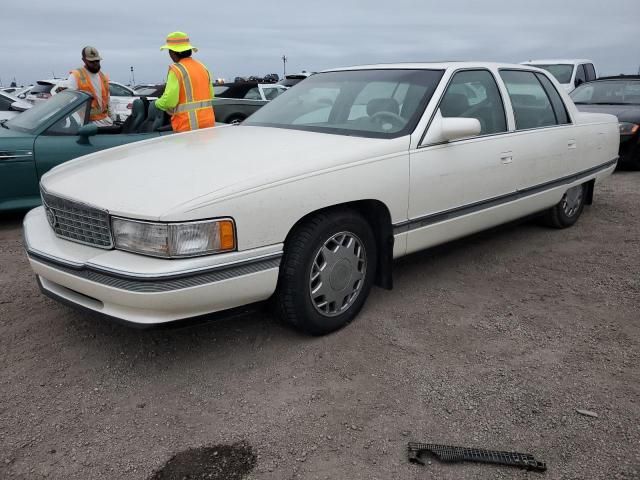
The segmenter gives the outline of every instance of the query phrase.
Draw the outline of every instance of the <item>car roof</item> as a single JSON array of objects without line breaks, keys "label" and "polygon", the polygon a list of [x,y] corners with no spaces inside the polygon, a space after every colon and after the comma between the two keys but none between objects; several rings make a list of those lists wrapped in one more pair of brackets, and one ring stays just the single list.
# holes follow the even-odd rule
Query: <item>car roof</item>
[{"label": "car roof", "polygon": [[536,60],[529,60],[521,63],[525,64],[574,64],[589,63],[593,63],[592,60],[586,59],[540,59]]},{"label": "car roof", "polygon": [[377,64],[354,66],[323,70],[323,72],[358,70],[389,69],[435,69],[439,70],[469,68],[496,68],[523,69],[527,65],[517,64],[486,62],[450,61],[445,62],[434,62],[404,63]]}]

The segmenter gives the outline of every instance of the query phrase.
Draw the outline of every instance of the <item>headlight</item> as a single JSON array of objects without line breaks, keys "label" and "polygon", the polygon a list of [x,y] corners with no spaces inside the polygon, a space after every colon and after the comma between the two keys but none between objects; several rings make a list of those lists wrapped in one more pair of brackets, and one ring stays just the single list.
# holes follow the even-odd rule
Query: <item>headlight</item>
[{"label": "headlight", "polygon": [[113,217],[111,222],[115,248],[142,254],[169,258],[199,256],[235,250],[236,245],[234,224],[232,219],[223,219],[199,221],[183,223],[159,223],[139,221]]},{"label": "headlight", "polygon": [[640,125],[628,122],[621,122],[619,123],[620,133],[622,135],[632,135],[636,133],[640,127]]}]

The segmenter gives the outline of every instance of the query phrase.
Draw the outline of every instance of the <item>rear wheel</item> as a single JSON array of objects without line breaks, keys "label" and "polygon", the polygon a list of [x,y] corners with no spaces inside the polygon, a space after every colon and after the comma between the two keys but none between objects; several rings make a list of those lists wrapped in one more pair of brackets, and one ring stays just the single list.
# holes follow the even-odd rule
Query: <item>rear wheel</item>
[{"label": "rear wheel", "polygon": [[377,260],[376,242],[370,225],[355,211],[345,210],[328,214],[316,214],[294,230],[287,241],[280,271],[276,300],[278,311],[284,321],[311,335],[323,335],[344,327],[353,320],[362,307],[370,291],[374,279]]},{"label": "rear wheel", "polygon": [[555,228],[566,228],[575,224],[582,212],[586,201],[587,191],[587,184],[581,184],[567,190],[563,196],[560,202],[548,210],[545,214],[544,219],[546,224]]}]

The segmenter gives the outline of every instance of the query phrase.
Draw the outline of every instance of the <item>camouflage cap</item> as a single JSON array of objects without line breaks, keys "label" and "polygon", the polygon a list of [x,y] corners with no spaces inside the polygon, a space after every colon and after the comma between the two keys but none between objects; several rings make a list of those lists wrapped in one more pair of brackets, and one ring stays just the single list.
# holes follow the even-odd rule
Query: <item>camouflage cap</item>
[{"label": "camouflage cap", "polygon": [[90,61],[99,61],[102,59],[101,58],[98,51],[95,47],[89,46],[87,46],[82,49],[82,57],[87,60]]}]

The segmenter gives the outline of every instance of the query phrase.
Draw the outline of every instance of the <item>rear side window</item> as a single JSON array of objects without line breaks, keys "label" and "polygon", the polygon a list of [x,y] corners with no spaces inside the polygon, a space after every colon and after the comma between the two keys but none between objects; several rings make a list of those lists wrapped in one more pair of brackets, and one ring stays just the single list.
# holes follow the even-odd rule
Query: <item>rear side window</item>
[{"label": "rear side window", "polygon": [[533,72],[510,70],[502,70],[500,74],[504,82],[510,97],[516,122],[516,130],[522,130],[552,126],[557,124],[556,116],[550,100],[537,77]]},{"label": "rear side window", "polygon": [[474,71],[463,71],[455,74],[444,95],[440,104],[440,110],[443,117],[451,117],[474,118],[478,119],[481,125],[480,135],[488,135],[506,131],[507,127],[504,107],[500,93],[492,74],[484,69]]},{"label": "rear side window", "polygon": [[570,123],[566,108],[558,92],[550,80],[545,76],[541,74],[536,74],[536,76],[542,85],[552,104],[556,118],[558,124],[566,124]]}]

